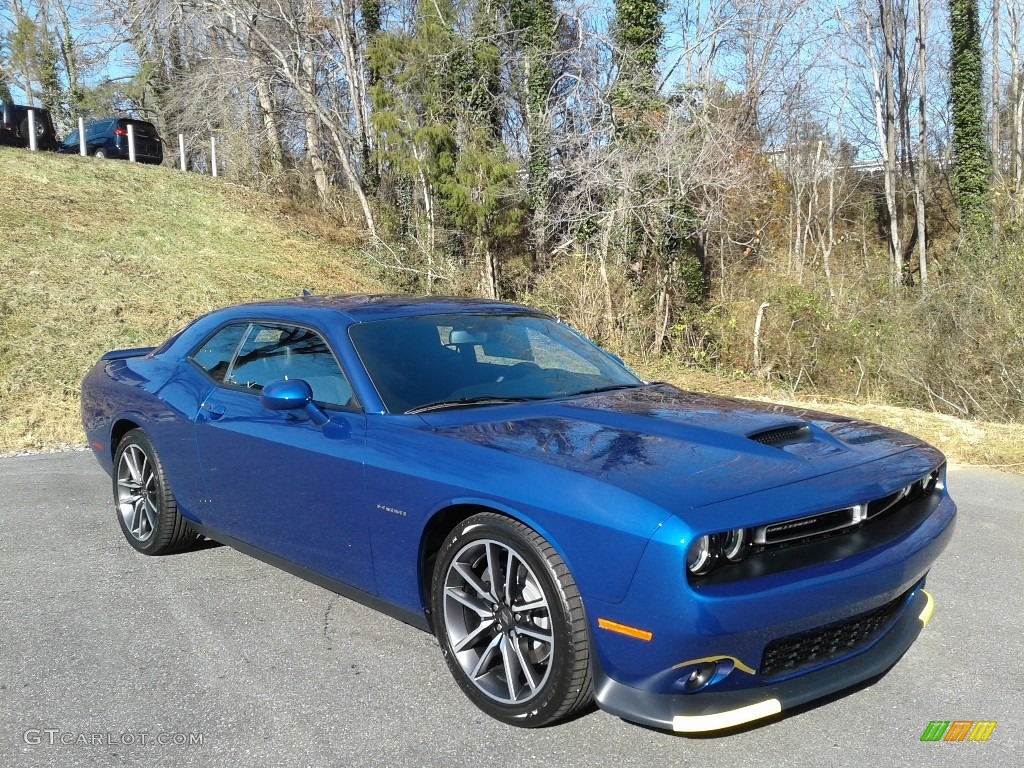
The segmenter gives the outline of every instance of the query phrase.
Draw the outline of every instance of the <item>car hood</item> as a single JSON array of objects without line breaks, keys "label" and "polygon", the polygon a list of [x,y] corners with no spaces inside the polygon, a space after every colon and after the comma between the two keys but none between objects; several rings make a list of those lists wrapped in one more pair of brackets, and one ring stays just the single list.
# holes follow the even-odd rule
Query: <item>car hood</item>
[{"label": "car hood", "polygon": [[698,507],[817,477],[924,446],[920,440],[887,428],[849,418],[790,407],[683,391],[667,384],[653,384],[637,388],[571,399],[486,409],[489,419],[481,422],[481,408],[423,414],[434,433],[561,468],[610,483],[670,510]]}]

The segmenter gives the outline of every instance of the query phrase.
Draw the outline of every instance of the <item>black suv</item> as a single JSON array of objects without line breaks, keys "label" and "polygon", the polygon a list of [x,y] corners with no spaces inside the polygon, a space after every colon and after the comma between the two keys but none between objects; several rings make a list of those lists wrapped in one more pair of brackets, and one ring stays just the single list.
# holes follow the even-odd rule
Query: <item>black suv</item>
[{"label": "black suv", "polygon": [[[160,164],[163,160],[163,150],[162,141],[154,125],[146,121],[122,118],[109,118],[91,122],[85,126],[86,148],[87,154],[100,158],[129,159],[128,126],[132,126],[135,143],[136,158],[139,163]],[[57,148],[58,153],[79,154],[79,133],[76,129],[70,133]]]},{"label": "black suv", "polygon": [[51,150],[57,147],[55,132],[49,111],[45,108],[4,103],[0,102],[0,146],[29,147],[29,121],[28,110],[33,108],[37,148],[43,150]]}]

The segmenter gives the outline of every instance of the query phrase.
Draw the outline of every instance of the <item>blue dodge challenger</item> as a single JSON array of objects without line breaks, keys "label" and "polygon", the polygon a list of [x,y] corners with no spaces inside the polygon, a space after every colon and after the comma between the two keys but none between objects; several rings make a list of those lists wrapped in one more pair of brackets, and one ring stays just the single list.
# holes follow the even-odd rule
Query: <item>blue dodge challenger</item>
[{"label": "blue dodge challenger", "polygon": [[92,450],[112,479],[115,514],[129,545],[149,556],[178,551],[207,536],[435,634],[451,673],[466,695],[486,713],[509,724],[533,728],[562,720],[591,704],[636,723],[683,732],[711,731],[750,722],[870,679],[887,670],[908,649],[933,612],[925,575],[952,536],[956,509],[946,490],[944,457],[926,443],[887,428],[828,414],[688,392],[639,379],[619,361],[556,320],[529,307],[490,301],[391,296],[304,297],[226,308],[194,321],[158,347],[109,351],[82,382],[82,417]]}]

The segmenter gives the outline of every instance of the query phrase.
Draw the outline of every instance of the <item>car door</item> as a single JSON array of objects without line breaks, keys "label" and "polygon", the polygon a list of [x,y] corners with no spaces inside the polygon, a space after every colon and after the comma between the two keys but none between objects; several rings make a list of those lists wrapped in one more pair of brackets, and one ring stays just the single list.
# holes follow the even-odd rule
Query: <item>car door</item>
[{"label": "car door", "polygon": [[80,150],[79,133],[77,129],[69,133],[60,144],[59,149],[62,153],[78,153]]},{"label": "car door", "polygon": [[[365,439],[365,416],[354,400],[348,380],[323,337],[314,329],[278,322],[249,322],[225,327],[193,355],[193,362],[203,367],[218,385],[201,406],[195,425],[197,447],[208,494],[206,519],[218,531],[285,560],[371,593],[375,591],[364,502],[363,462]],[[316,426],[303,411],[273,411],[262,406],[259,395],[264,385],[286,378],[307,380],[316,400],[333,421],[326,427]],[[234,351],[226,364],[223,350],[234,345]]]},{"label": "car door", "polygon": [[87,151],[89,155],[93,154],[95,150],[105,146],[106,142],[106,131],[112,122],[108,120],[95,123],[86,127],[86,135]]},{"label": "car door", "polygon": [[98,129],[100,126],[99,122],[85,126],[85,133],[87,154],[91,155],[94,151],[97,145],[96,138]]}]

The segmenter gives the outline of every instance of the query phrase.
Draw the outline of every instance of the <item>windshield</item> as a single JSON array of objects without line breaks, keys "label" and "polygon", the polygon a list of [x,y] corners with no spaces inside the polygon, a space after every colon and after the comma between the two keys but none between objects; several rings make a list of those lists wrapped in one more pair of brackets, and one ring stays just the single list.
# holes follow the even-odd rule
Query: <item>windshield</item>
[{"label": "windshield", "polygon": [[371,321],[353,325],[348,334],[388,412],[401,413],[427,408],[563,397],[587,392],[640,385],[641,381],[616,361],[573,332],[550,318],[532,315],[459,313]]}]

